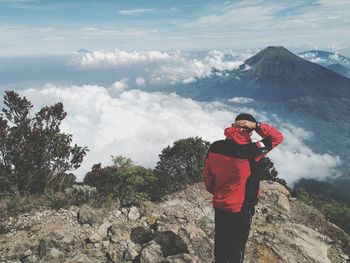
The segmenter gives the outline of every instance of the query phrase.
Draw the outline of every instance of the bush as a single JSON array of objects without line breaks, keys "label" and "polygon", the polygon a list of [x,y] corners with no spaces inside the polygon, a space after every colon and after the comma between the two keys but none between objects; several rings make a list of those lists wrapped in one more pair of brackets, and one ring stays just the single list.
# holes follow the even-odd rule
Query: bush
[{"label": "bush", "polygon": [[310,192],[308,189],[302,187],[294,188],[292,194],[296,197],[301,201],[309,205],[311,205],[318,209],[326,218],[326,219],[342,228],[346,232],[350,235],[350,205],[346,203],[342,203],[335,200],[321,192],[319,193]]},{"label": "bush", "polygon": [[87,185],[73,185],[72,187],[65,189],[65,193],[70,201],[70,204],[73,205],[80,206],[89,202],[96,197],[97,193],[97,191],[96,187],[91,187]]},{"label": "bush", "polygon": [[95,164],[90,172],[85,177],[83,183],[96,188],[101,195],[106,196],[111,195],[119,199],[121,205],[129,205],[138,203],[140,200],[149,198],[153,183],[155,178],[152,170],[140,166],[136,166],[131,159],[120,156],[112,157],[113,164],[102,169],[101,164]]},{"label": "bush", "polygon": [[285,180],[278,177],[278,171],[275,169],[274,164],[271,159],[267,157],[264,157],[258,162],[257,167],[257,172],[261,180],[270,180],[275,181],[279,183],[285,187],[289,190],[291,189],[287,186],[287,184]]},{"label": "bush", "polygon": [[15,192],[37,194],[43,194],[47,189],[56,190],[61,190],[75,181],[74,175],[67,172],[79,168],[88,148],[75,145],[72,146],[72,135],[60,132],[60,126],[61,122],[67,115],[63,108],[62,102],[49,107],[44,107],[32,117],[30,115],[30,110],[34,107],[25,97],[21,97],[13,91],[6,91],[4,98],[4,107],[0,116],[0,190],[2,193],[7,192]]},{"label": "bush", "polygon": [[165,194],[177,191],[185,188],[187,185],[202,181],[202,171],[206,155],[210,145],[210,143],[198,137],[191,137],[186,139],[182,139],[175,141],[172,147],[169,146],[162,150],[161,154],[159,155],[160,159],[155,168],[155,173],[157,177],[157,186],[155,190],[154,198],[159,198]]},{"label": "bush", "polygon": [[61,209],[62,208],[67,208],[71,205],[71,201],[67,195],[65,193],[52,191],[48,191],[44,193],[44,195],[46,198],[46,206],[52,209],[57,210]]}]

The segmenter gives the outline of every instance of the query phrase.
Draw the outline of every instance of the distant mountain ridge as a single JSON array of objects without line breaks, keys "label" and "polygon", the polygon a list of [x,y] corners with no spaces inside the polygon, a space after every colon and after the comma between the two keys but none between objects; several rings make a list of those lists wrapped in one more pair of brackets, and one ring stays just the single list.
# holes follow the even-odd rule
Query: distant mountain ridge
[{"label": "distant mountain ridge", "polygon": [[270,93],[268,96],[270,101],[272,97],[281,100],[285,100],[308,96],[337,97],[339,96],[350,97],[350,82],[331,71],[323,68],[318,65],[302,59],[283,47],[268,47],[244,62],[252,68],[248,70],[240,72],[240,79],[247,79],[248,83],[247,89],[251,89],[255,92],[249,92],[251,97],[258,99],[265,96],[264,92]]},{"label": "distant mountain ridge", "polygon": [[326,67],[332,64],[338,64],[342,65],[346,67],[350,67],[350,58],[342,55],[336,52],[331,52],[319,50],[312,50],[308,51],[305,51],[298,54],[301,58],[308,60]]},{"label": "distant mountain ridge", "polygon": [[330,52],[318,50],[309,50],[311,51],[307,51],[297,54],[302,58],[318,64],[323,66],[345,77],[350,78],[350,58],[339,54],[335,52]]},{"label": "distant mountain ridge", "polygon": [[308,61],[294,54],[283,47],[271,47],[266,48],[245,61],[245,63],[235,70],[223,72],[224,74],[198,80],[197,83],[193,83],[176,87],[176,90],[180,95],[187,96],[197,99],[204,100],[223,99],[237,96],[248,97],[258,100],[276,102],[286,101],[308,96],[330,98],[339,98],[341,97],[350,98],[350,80],[340,75],[317,64]]}]

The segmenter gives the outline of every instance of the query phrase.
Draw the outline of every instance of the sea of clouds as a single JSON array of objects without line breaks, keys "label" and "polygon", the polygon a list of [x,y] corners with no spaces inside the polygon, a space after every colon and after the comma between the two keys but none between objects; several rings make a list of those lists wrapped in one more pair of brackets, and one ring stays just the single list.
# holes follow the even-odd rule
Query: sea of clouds
[{"label": "sea of clouds", "polygon": [[[28,98],[34,105],[33,111],[37,111],[40,107],[53,104],[59,101],[63,103],[68,115],[62,124],[62,130],[67,133],[73,134],[74,141],[82,146],[86,146],[90,149],[81,167],[75,173],[80,181],[93,165],[100,162],[104,165],[111,164],[111,155],[121,155],[131,158],[136,164],[148,167],[154,167],[163,148],[171,144],[176,140],[193,136],[199,136],[211,142],[224,138],[223,132],[224,128],[232,123],[236,115],[240,112],[247,112],[253,114],[259,121],[271,123],[279,128],[285,136],[285,142],[268,154],[274,162],[281,178],[292,184],[301,178],[322,178],[336,173],[341,161],[338,156],[316,153],[304,143],[314,134],[287,123],[281,123],[277,115],[270,116],[263,112],[258,112],[247,106],[251,99],[239,97],[230,99],[230,104],[215,102],[205,103],[181,97],[176,94],[167,94],[159,92],[147,92],[132,88],[125,78],[108,87],[96,85],[66,86],[47,85],[43,87],[23,90],[20,93]],[[145,80],[140,78],[138,83],[143,85]],[[258,139],[257,134],[253,138]]]},{"label": "sea of clouds", "polygon": [[134,51],[130,52],[116,49],[115,51],[97,51],[81,53],[73,58],[69,64],[81,70],[123,70],[136,67],[145,75],[133,80],[127,79],[127,81],[135,83],[139,86],[150,84],[154,85],[175,84],[179,83],[186,84],[194,82],[198,79],[211,76],[220,72],[213,73],[213,68],[219,71],[230,70],[236,69],[248,58],[255,52],[250,50],[238,53],[231,50],[224,51],[212,50],[208,52],[196,53],[191,53],[180,51],[167,52],[155,51]]}]

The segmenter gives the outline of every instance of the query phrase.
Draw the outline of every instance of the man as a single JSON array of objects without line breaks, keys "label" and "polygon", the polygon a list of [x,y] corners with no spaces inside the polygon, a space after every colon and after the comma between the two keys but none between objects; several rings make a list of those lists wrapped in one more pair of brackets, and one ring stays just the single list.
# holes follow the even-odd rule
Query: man
[{"label": "man", "polygon": [[[214,142],[209,148],[203,171],[203,180],[208,191],[213,194],[213,204],[215,212],[215,246],[214,251],[215,263],[239,263],[243,262],[245,246],[248,238],[251,225],[251,221],[255,211],[254,206],[258,203],[260,181],[259,176],[256,172],[258,161],[271,150],[283,141],[283,135],[275,128],[265,123],[260,123],[256,121],[252,115],[243,113],[237,116],[232,127],[226,128],[224,133],[227,139]],[[250,137],[254,129],[263,139],[257,142],[252,142]]]}]

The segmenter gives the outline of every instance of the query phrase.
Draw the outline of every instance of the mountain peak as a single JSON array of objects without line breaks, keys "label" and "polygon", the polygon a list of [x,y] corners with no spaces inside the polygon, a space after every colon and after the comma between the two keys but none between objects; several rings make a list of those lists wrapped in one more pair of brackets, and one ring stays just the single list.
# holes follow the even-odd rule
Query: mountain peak
[{"label": "mountain peak", "polygon": [[273,60],[274,62],[278,62],[278,61],[287,59],[290,60],[299,60],[299,57],[291,52],[289,50],[282,46],[270,46],[262,50],[252,57],[248,59],[245,63],[251,66],[252,66],[260,61],[265,60]]},{"label": "mountain peak", "polygon": [[263,50],[270,51],[276,51],[274,52],[279,51],[288,51],[285,47],[281,46],[269,46],[267,47]]}]

